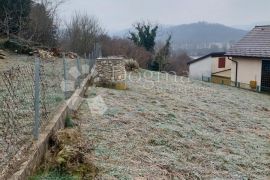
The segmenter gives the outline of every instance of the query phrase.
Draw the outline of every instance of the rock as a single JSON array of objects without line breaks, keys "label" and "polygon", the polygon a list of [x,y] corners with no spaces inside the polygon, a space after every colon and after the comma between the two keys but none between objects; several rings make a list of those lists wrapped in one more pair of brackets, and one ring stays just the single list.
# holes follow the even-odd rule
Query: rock
[{"label": "rock", "polygon": [[0,55],[0,59],[5,59],[5,56]]}]

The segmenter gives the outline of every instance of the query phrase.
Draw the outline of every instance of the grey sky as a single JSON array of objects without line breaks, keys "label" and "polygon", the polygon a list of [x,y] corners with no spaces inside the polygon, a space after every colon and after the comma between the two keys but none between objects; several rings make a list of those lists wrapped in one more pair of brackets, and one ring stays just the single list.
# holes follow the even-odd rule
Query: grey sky
[{"label": "grey sky", "polygon": [[142,20],[147,20],[162,24],[173,25],[203,21],[219,23],[232,26],[233,25],[246,25],[258,22],[270,22],[270,16],[269,10],[270,6],[270,0],[68,0],[62,7],[60,11],[60,16],[66,20],[68,20],[75,11],[82,12],[86,12],[90,15],[93,15],[97,17],[105,28],[109,31],[114,31],[128,28],[135,22]]}]

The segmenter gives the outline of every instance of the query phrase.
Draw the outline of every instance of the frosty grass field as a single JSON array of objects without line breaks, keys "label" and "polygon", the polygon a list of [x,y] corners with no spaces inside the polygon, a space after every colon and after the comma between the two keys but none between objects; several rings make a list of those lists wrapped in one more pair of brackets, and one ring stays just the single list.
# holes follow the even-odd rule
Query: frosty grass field
[{"label": "frosty grass field", "polygon": [[186,78],[176,77],[177,83],[172,75],[169,79],[161,78],[159,82],[157,72],[151,77],[151,72],[142,71],[148,74],[146,78],[139,78],[139,73],[133,73],[129,78],[127,91],[121,91],[99,87],[91,88],[87,93],[87,98],[102,97],[108,109],[104,115],[92,115],[86,102],[81,107],[78,113],[79,121],[83,135],[93,146],[94,165],[101,170],[97,178],[114,179],[130,179],[134,178],[165,179],[173,178],[177,179],[186,178],[213,178],[246,179],[251,178],[266,179],[270,177],[270,124],[269,120],[270,114],[270,96],[232,87],[194,81],[190,81]]}]

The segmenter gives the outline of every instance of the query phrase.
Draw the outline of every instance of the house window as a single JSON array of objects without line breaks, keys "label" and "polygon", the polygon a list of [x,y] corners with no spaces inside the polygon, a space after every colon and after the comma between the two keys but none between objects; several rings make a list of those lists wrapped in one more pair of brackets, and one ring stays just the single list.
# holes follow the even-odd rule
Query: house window
[{"label": "house window", "polygon": [[221,58],[219,58],[218,67],[219,68],[225,68],[226,59],[223,57]]}]

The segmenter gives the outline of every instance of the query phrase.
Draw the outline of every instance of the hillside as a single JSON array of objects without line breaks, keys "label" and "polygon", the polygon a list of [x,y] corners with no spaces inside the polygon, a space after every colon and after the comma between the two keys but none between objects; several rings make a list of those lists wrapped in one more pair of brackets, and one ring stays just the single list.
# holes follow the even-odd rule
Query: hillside
[{"label": "hillside", "polygon": [[211,52],[216,51],[225,51],[234,43],[243,37],[247,33],[246,31],[229,27],[219,24],[213,24],[202,22],[198,22],[200,23],[187,24],[176,26],[169,27],[161,29],[158,35],[158,41],[165,41],[169,34],[171,34],[173,43],[172,44],[174,50],[185,50],[191,55],[197,56],[200,55],[204,55]]},{"label": "hillside", "polygon": [[167,38],[167,34],[172,34],[172,37],[175,44],[186,43],[211,43],[213,42],[228,43],[232,41],[236,41],[239,40],[242,36],[246,34],[246,31],[229,27],[219,24],[213,24],[202,22],[198,22],[200,23],[187,24],[176,26],[175,26],[164,28],[159,32],[159,37],[157,37],[161,40],[165,40]]},{"label": "hillside", "polygon": [[[168,26],[160,25],[159,31],[157,37],[157,41],[161,41],[161,42],[165,41],[169,34],[173,35],[172,36],[172,47],[174,51],[182,50],[186,50],[189,55],[197,56],[206,54],[210,52],[217,51],[225,51],[235,42],[242,38],[247,32],[247,31],[234,28],[230,27],[220,24],[214,24],[203,22],[197,22],[199,23],[186,24],[174,26]],[[131,30],[126,30],[120,31],[112,34],[112,36],[124,36],[124,37],[128,36],[128,32]]]}]

